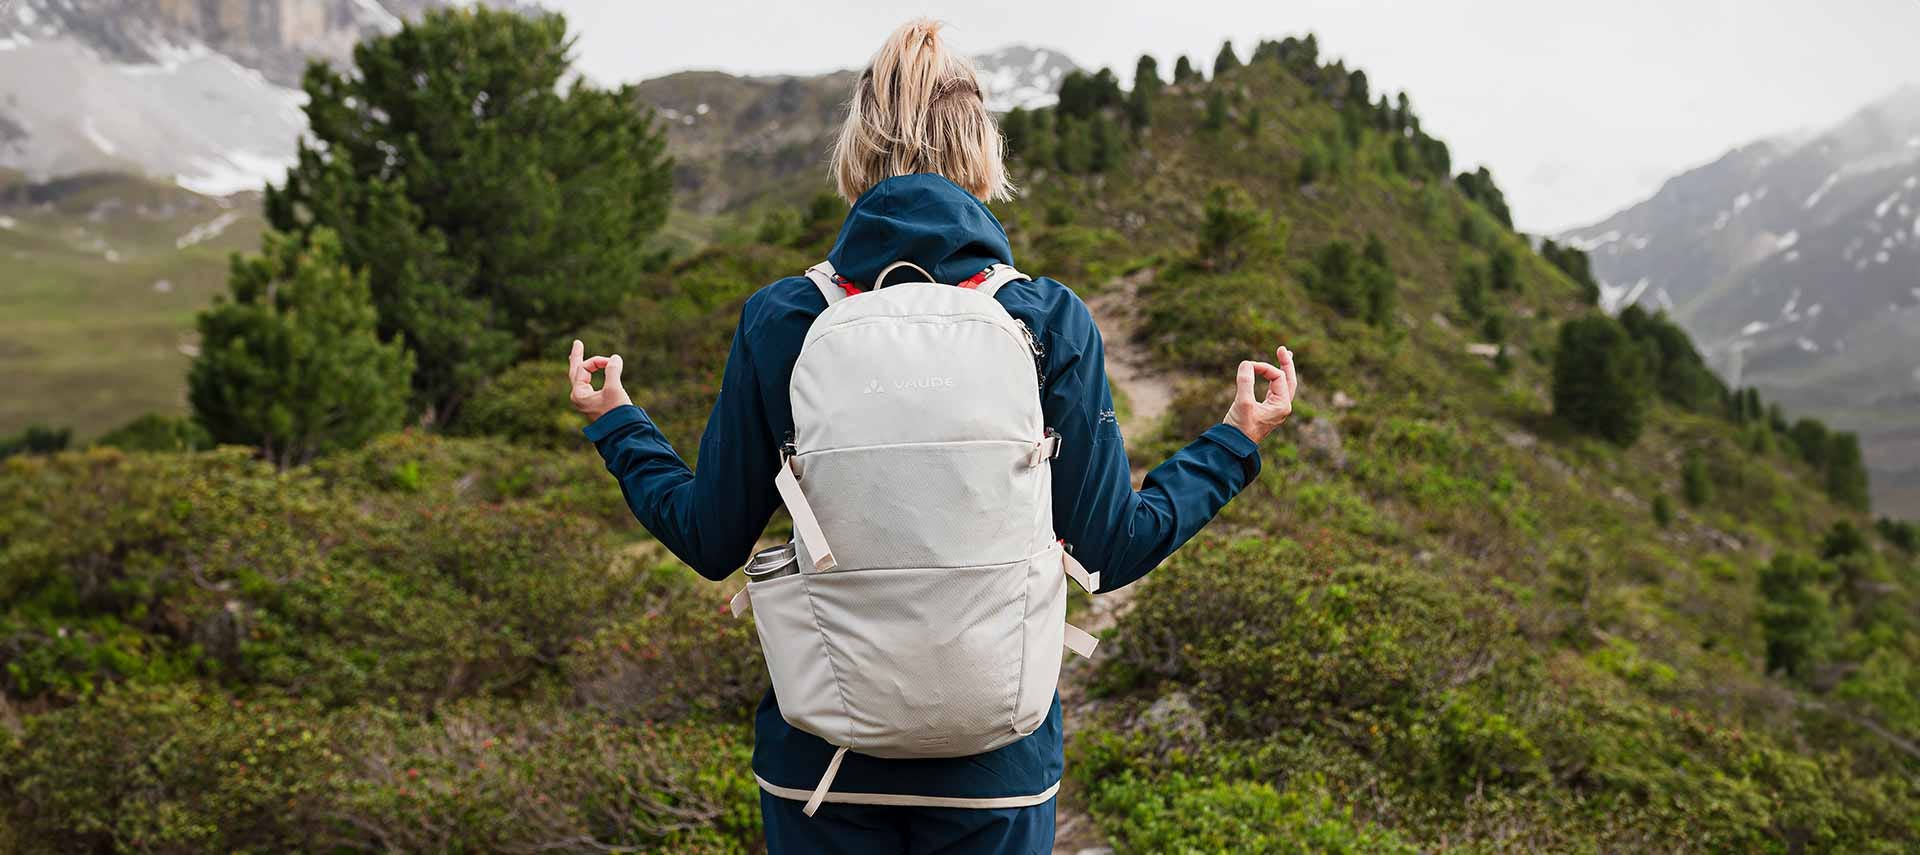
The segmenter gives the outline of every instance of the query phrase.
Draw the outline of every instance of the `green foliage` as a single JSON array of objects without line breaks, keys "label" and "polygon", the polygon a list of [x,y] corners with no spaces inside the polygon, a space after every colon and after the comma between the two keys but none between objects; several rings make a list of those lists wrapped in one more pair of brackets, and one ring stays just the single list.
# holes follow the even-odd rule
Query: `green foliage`
[{"label": "green foliage", "polygon": [[1375,235],[1369,235],[1365,251],[1357,256],[1350,244],[1339,240],[1331,241],[1316,252],[1312,267],[1305,272],[1305,282],[1310,293],[1343,315],[1362,318],[1377,327],[1391,324],[1397,289],[1396,279],[1388,262],[1384,245]]},{"label": "green foliage", "polygon": [[1827,447],[1823,455],[1826,475],[1826,492],[1836,501],[1850,508],[1865,511],[1869,505],[1868,478],[1857,434],[1847,432],[1829,434]]},{"label": "green foliage", "polygon": [[1286,243],[1288,227],[1284,220],[1277,225],[1268,214],[1255,206],[1244,191],[1235,186],[1222,184],[1211,187],[1206,198],[1197,253],[1202,262],[1216,270],[1227,272],[1238,268],[1250,258],[1273,255],[1282,251]]},{"label": "green foliage", "polygon": [[1674,520],[1674,513],[1671,500],[1667,494],[1661,493],[1655,495],[1651,504],[1651,510],[1654,522],[1661,528],[1670,528]]},{"label": "green foliage", "polygon": [[49,427],[41,425],[31,425],[18,434],[6,437],[0,437],[0,461],[16,455],[31,454],[49,454],[66,449],[71,441],[71,429]]},{"label": "green foliage", "polygon": [[1216,88],[1208,93],[1206,104],[1206,113],[1202,126],[1206,131],[1217,131],[1223,128],[1227,124],[1229,112],[1226,94],[1223,90]]},{"label": "green foliage", "polygon": [[1590,261],[1586,252],[1571,246],[1560,245],[1551,239],[1545,239],[1540,248],[1541,257],[1560,270],[1581,287],[1583,296],[1588,304],[1597,305],[1601,294],[1598,283],[1591,271]]},{"label": "green foliage", "polygon": [[449,430],[454,435],[499,437],[522,445],[559,450],[579,450],[585,443],[580,430],[584,420],[570,408],[565,380],[567,364],[560,361],[533,360],[515,365],[481,387],[464,410],[461,420]]},{"label": "green foliage", "polygon": [[1059,100],[1055,110],[1061,118],[1089,119],[1106,111],[1124,108],[1125,99],[1116,77],[1110,69],[1103,68],[1099,73],[1092,75],[1077,71],[1071,72],[1063,78],[1058,91]]},{"label": "green foliage", "polygon": [[1061,171],[1071,174],[1079,174],[1091,171],[1096,158],[1092,122],[1063,114],[1057,121],[1057,143],[1055,149],[1055,163]]},{"label": "green foliage", "polygon": [[1697,411],[1706,411],[1726,394],[1724,384],[1712,373],[1686,333],[1662,313],[1650,315],[1636,304],[1621,311],[1618,319],[1631,336],[1642,344],[1660,396],[1676,404]]},{"label": "green foliage", "polygon": [[1696,449],[1688,453],[1682,468],[1683,495],[1689,505],[1696,508],[1703,507],[1712,501],[1713,491],[1712,480],[1706,462],[1705,456]]},{"label": "green foliage", "polygon": [[352,71],[314,65],[304,83],[310,140],[281,188],[269,188],[265,208],[274,228],[310,239],[323,226],[339,233],[344,263],[368,276],[383,338],[399,334],[416,356],[412,382],[415,405],[452,421],[473,390],[517,359],[533,355],[614,303],[651,260],[645,241],[664,222],[672,181],[663,138],[628,88],[601,90],[570,74],[570,42],[562,17],[483,9],[432,11],[420,21],[357,46]]},{"label": "green foliage", "polygon": [[1213,67],[1213,74],[1216,80],[1224,73],[1228,72],[1241,67],[1242,63],[1234,52],[1231,41],[1223,43],[1216,57]]},{"label": "green foliage", "polygon": [[1177,773],[1160,780],[1143,778],[1130,771],[1116,779],[1095,782],[1090,807],[1108,819],[1107,828],[1119,851],[1131,853],[1211,853],[1215,852],[1310,853],[1345,853],[1351,855],[1394,853],[1409,855],[1421,851],[1391,832],[1368,826],[1354,817],[1352,809],[1339,806],[1324,791],[1288,789],[1284,794],[1267,782],[1199,780]]},{"label": "green foliage", "polygon": [[1920,525],[1913,522],[1896,520],[1886,517],[1881,517],[1875,522],[1875,527],[1887,541],[1909,555],[1920,553]]},{"label": "green foliage", "polygon": [[407,382],[414,362],[399,340],[380,341],[365,275],[350,271],[333,232],[317,228],[304,243],[289,236],[268,235],[261,256],[234,259],[230,302],[218,302],[200,316],[201,351],[188,375],[189,397],[198,420],[216,441],[258,446],[264,456],[282,468],[303,463],[324,452],[355,447],[376,434],[398,428],[406,413]]},{"label": "green foliage", "polygon": [[1517,292],[1522,290],[1518,275],[1518,262],[1514,253],[1508,248],[1503,246],[1492,253],[1489,264],[1489,281],[1493,290],[1499,292]]},{"label": "green foliage", "polygon": [[1462,173],[1456,177],[1455,183],[1466,197],[1482,207],[1506,228],[1512,229],[1511,214],[1503,195],[1495,183],[1489,170],[1483,166],[1473,173]]},{"label": "green foliage", "polygon": [[1593,313],[1562,323],[1553,363],[1552,394],[1554,415],[1569,426],[1622,446],[1631,446],[1642,430],[1648,409],[1644,355],[1619,323],[1605,315]]},{"label": "green foliage", "polygon": [[97,700],[31,719],[0,772],[14,798],[5,806],[25,834],[92,850],[181,852],[380,851],[519,851],[565,844],[569,849],[636,848],[652,851],[746,852],[760,837],[744,731],[734,727],[621,725],[599,717],[507,703],[471,702],[451,705],[427,721],[409,720],[369,706],[330,711],[298,702],[230,698],[191,686],[110,692]]},{"label": "green foliage", "polygon": [[1469,262],[1458,267],[1455,279],[1455,293],[1462,315],[1471,320],[1485,319],[1488,315],[1488,272],[1486,267],[1476,263]]},{"label": "green foliage", "polygon": [[117,448],[126,451],[168,452],[199,451],[214,447],[213,439],[204,427],[190,418],[147,413],[110,431],[93,442],[98,446]]},{"label": "green foliage", "polygon": [[1758,584],[1763,606],[1759,618],[1765,637],[1767,668],[1803,678],[1822,662],[1833,640],[1834,624],[1828,600],[1820,584],[1827,570],[1819,561],[1800,555],[1783,553],[1774,557],[1758,574]]},{"label": "green foliage", "polygon": [[1201,77],[1185,54],[1179,56],[1176,62],[1173,79],[1175,84],[1186,84],[1200,81]]}]

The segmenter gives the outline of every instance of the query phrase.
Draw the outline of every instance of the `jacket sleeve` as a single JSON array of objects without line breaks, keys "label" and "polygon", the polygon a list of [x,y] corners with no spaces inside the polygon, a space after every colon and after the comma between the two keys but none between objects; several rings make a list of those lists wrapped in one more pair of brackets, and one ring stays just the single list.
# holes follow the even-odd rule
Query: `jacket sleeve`
[{"label": "jacket sleeve", "polygon": [[639,522],[670,551],[706,578],[719,581],[744,564],[779,502],[773,483],[778,459],[778,441],[772,436],[748,343],[745,311],[729,354],[719,394],[701,439],[698,472],[689,468],[652,420],[638,407],[629,405],[613,409],[585,428],[586,437],[596,445]]},{"label": "jacket sleeve", "polygon": [[1147,474],[1141,491],[1132,490],[1130,467],[1108,384],[1101,335],[1084,303],[1063,287],[1063,298],[1051,312],[1043,406],[1048,423],[1062,434],[1063,444],[1052,473],[1055,526],[1082,565],[1100,573],[1100,591],[1115,590],[1145,575],[1193,536],[1260,472],[1258,446],[1232,425],[1216,424]]}]

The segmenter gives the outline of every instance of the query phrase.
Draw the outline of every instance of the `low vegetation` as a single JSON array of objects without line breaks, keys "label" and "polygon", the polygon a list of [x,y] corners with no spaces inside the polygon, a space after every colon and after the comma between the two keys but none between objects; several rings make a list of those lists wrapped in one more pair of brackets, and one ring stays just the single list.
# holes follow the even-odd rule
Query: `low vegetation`
[{"label": "low vegetation", "polygon": [[[1920,844],[1920,610],[1913,524],[1866,517],[1857,442],[1718,384],[1663,317],[1598,315],[1583,255],[1513,233],[1490,173],[1452,174],[1445,145],[1424,132],[1407,96],[1371,92],[1363,72],[1321,61],[1312,36],[1261,43],[1245,62],[1224,52],[1210,81],[1182,57],[1168,82],[1143,61],[1127,94],[1106,73],[1077,78],[1058,108],[1007,117],[1023,198],[1000,208],[1022,268],[1056,276],[1089,297],[1124,280],[1141,323],[1125,346],[1154,355],[1180,390],[1165,419],[1128,443],[1149,462],[1219,418],[1233,364],[1283,342],[1298,356],[1305,391],[1291,425],[1266,444],[1262,474],[1209,529],[1150,577],[1102,648],[1070,747],[1067,795],[1122,852],[1741,851],[1907,852]],[[748,718],[766,683],[751,624],[725,615],[726,588],[701,584],[639,531],[568,413],[554,358],[575,334],[626,355],[629,390],[691,456],[741,304],[755,288],[821,257],[842,209],[830,201],[732,225],[727,242],[639,266],[607,318],[516,320],[517,364],[490,367],[459,397],[458,416],[284,459],[257,446],[207,448],[211,421],[134,420],[99,447],[54,453],[51,439],[0,463],[0,790],[0,851],[755,851],[760,845]],[[493,15],[436,17],[442,35],[490,45]],[[374,350],[396,329],[373,272]],[[409,57],[392,44],[367,57]]]}]

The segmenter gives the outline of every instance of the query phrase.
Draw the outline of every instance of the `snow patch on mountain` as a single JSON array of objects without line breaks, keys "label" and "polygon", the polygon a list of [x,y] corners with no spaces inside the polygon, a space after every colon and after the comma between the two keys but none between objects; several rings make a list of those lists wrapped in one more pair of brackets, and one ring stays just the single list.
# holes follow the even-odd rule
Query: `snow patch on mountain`
[{"label": "snow patch on mountain", "polygon": [[1021,45],[1014,45],[973,57],[989,109],[1000,113],[1019,107],[1030,109],[1050,106],[1056,103],[1059,85],[1066,75],[1081,68],[1060,51]]},{"label": "snow patch on mountain", "polygon": [[1835,172],[1828,175],[1819,187],[1805,201],[1803,208],[1810,209],[1816,206],[1824,196],[1838,181],[1840,177],[1840,172]]}]

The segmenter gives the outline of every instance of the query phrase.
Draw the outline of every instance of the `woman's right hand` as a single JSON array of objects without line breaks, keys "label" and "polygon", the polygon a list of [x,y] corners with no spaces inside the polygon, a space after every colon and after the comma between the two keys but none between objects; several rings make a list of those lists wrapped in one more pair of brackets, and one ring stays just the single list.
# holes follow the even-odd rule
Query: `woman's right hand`
[{"label": "woman's right hand", "polygon": [[[1276,350],[1277,365],[1258,361],[1243,361],[1238,367],[1235,398],[1222,422],[1237,428],[1257,444],[1291,415],[1293,401],[1298,385],[1292,353],[1283,345]],[[1269,384],[1264,398],[1255,397],[1256,377],[1267,380]]]}]

